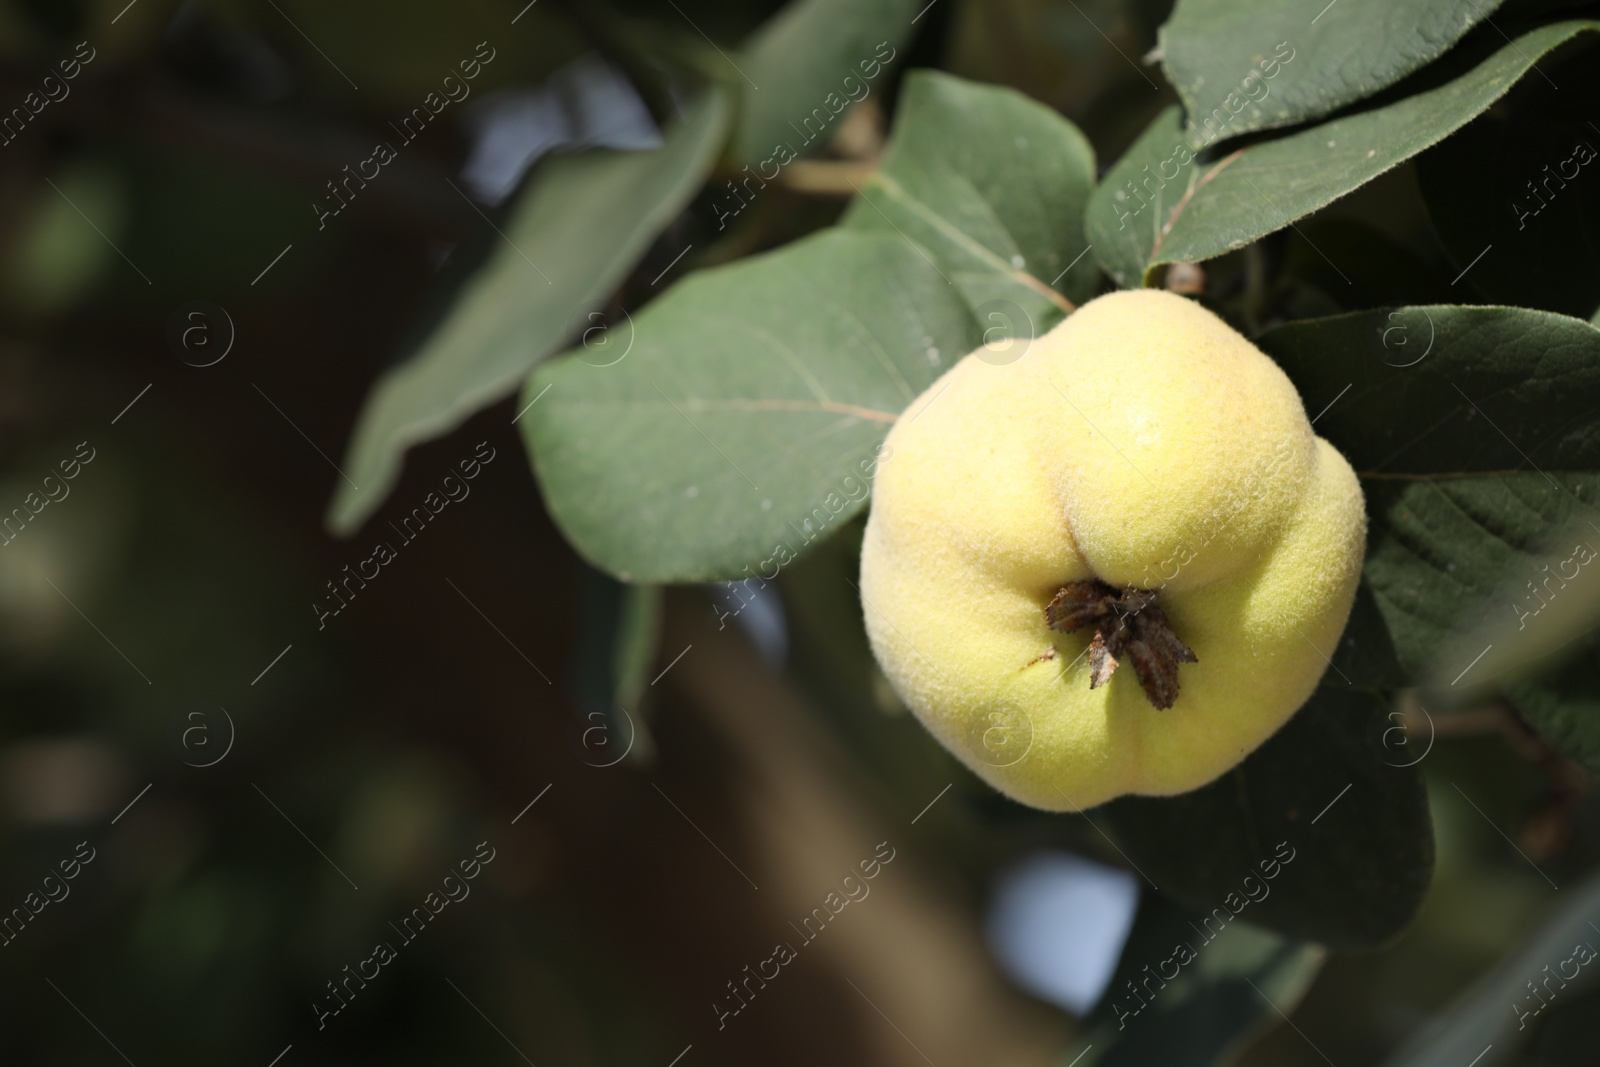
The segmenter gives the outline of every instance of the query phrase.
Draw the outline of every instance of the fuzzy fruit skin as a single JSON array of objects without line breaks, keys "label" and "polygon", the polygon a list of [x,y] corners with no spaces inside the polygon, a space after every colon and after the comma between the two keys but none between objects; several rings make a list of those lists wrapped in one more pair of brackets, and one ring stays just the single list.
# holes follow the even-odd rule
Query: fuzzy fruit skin
[{"label": "fuzzy fruit skin", "polygon": [[[860,581],[866,627],[874,653],[901,698],[948,749],[1003,794],[1038,809],[1076,812],[1125,794],[1173,795],[1201,787],[1233,767],[1287,721],[1316,688],[1347,621],[1359,579],[1366,524],[1361,488],[1346,459],[1313,432],[1297,391],[1274,363],[1211,312],[1175,294],[1149,289],[1109,293],[1084,305],[1008,365],[995,366],[969,354],[912,403],[888,435],[893,457],[879,466],[862,551]],[[1179,670],[1180,695],[1170,710],[1152,708],[1126,660],[1104,687],[1089,688],[1088,628],[1067,635],[1046,628],[1043,608],[1063,584],[1095,577],[1116,585],[1156,589],[1172,629],[1199,657]]]}]

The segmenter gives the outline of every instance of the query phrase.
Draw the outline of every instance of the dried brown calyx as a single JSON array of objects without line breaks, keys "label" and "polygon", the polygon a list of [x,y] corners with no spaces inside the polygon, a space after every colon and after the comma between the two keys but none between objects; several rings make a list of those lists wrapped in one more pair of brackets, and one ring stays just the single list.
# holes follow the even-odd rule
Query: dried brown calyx
[{"label": "dried brown calyx", "polygon": [[1061,588],[1045,609],[1046,622],[1050,629],[1070,633],[1088,625],[1096,629],[1090,647],[1090,689],[1106,684],[1124,656],[1129,659],[1150,703],[1159,710],[1172,707],[1178,695],[1178,664],[1198,662],[1196,655],[1175,635],[1158,604],[1156,591],[1133,588],[1120,589],[1095,579],[1070,583]]}]

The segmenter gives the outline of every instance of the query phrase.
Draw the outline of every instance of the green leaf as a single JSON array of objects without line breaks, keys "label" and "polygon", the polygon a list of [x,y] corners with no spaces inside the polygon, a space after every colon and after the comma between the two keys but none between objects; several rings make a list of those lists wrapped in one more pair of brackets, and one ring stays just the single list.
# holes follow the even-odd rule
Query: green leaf
[{"label": "green leaf", "polygon": [[[1515,624],[1513,588],[1541,576],[1547,552],[1600,491],[1600,430],[1592,417],[1600,402],[1600,330],[1579,319],[1527,309],[1427,306],[1365,312],[1294,323],[1264,333],[1256,343],[1283,367],[1317,416],[1317,430],[1347,457],[1365,482],[1371,527],[1365,578],[1385,619],[1399,659],[1415,676],[1435,672],[1447,686],[1491,639],[1464,649],[1462,633],[1475,633],[1486,616]],[[1481,668],[1475,682],[1495,672]]]},{"label": "green leaf", "polygon": [[[1217,932],[1214,918],[1208,936],[1200,932],[1207,916],[1172,904],[1159,895],[1146,893],[1106,994],[1085,1022],[1082,1038],[1061,1062],[1086,1067],[1207,1067],[1228,1062],[1252,1040],[1294,1010],[1321,968],[1325,953],[1317,946],[1290,941],[1243,921],[1231,923]],[[1188,956],[1174,955],[1179,945],[1189,948]]]},{"label": "green leaf", "polygon": [[[902,234],[928,251],[942,273],[960,289],[974,310],[994,301],[1010,301],[1027,315],[1036,335],[1046,330],[1096,289],[1099,274],[1084,252],[1083,209],[1094,186],[1093,148],[1075,126],[1056,113],[1010,89],[984,86],[930,70],[909,74],[882,167],[870,177],[845,216],[846,225],[859,230]],[[986,313],[978,315],[982,325],[992,325]]]},{"label": "green leaf", "polygon": [[[1508,642],[1468,637],[1487,628],[1509,636],[1518,629],[1518,587],[1544,576],[1540,569],[1555,538],[1600,499],[1600,474],[1524,473],[1368,485],[1368,505],[1372,528],[1364,577],[1376,596],[1401,659],[1414,675],[1440,687],[1487,682],[1518,658]],[[1496,643],[1501,646],[1490,659],[1474,660]]]},{"label": "green leaf", "polygon": [[1443,54],[1498,5],[1497,0],[1421,0],[1401,5],[1388,0],[1336,0],[1318,13],[1301,0],[1265,0],[1243,5],[1234,0],[1181,0],[1159,33],[1163,67],[1185,105],[1190,130],[1201,129],[1209,119],[1220,140],[1256,130],[1291,125],[1322,117],[1389,86]]},{"label": "green leaf", "polygon": [[331,530],[348,536],[376,509],[397,481],[405,448],[452,430],[475,411],[510,394],[532,366],[557,349],[621,281],[665,225],[677,216],[705,179],[725,135],[730,109],[725,93],[713,89],[697,103],[660,149],[643,152],[595,151],[553,158],[540,167],[505,225],[505,240],[457,297],[447,315],[411,356],[385,373],[370,392],[353,434],[345,465],[350,483],[340,483],[326,519]]},{"label": "green leaf", "polygon": [[1593,773],[1600,773],[1600,642],[1592,637],[1575,644],[1555,668],[1535,677],[1507,681],[1502,687],[1520,716],[1559,751]]},{"label": "green leaf", "polygon": [[860,100],[887,81],[883,67],[894,60],[912,31],[912,20],[921,4],[916,0],[794,0],[753,34],[734,61],[746,90],[732,152],[739,161],[753,163],[770,158],[779,144],[788,145],[793,153],[803,156],[824,146],[835,131],[831,123],[853,99]]},{"label": "green leaf", "polygon": [[1431,878],[1433,847],[1426,795],[1416,766],[1399,766],[1411,758],[1383,746],[1384,707],[1369,694],[1345,688],[1332,675],[1287,725],[1226,776],[1194,792],[1171,798],[1124,797],[1105,806],[1105,818],[1133,864],[1164,893],[1186,906],[1218,916],[1212,926],[1224,925],[1229,913],[1293,938],[1319,942],[1335,949],[1371,948],[1391,940],[1414,916]]},{"label": "green leaf", "polygon": [[[1582,964],[1574,955],[1575,945],[1600,948],[1597,926],[1600,922],[1600,879],[1593,879],[1564,894],[1565,905],[1535,935],[1460,998],[1448,1011],[1414,1036],[1386,1062],[1387,1067],[1459,1067],[1480,1058],[1483,1065],[1517,1062],[1585,1062],[1581,1060],[1516,1060],[1510,1055],[1528,1038],[1538,1033],[1542,1003],[1527,988],[1530,981],[1544,991],[1554,1007],[1574,1001],[1593,990],[1600,977],[1600,967]],[[1543,978],[1562,971],[1572,977],[1566,986],[1542,986]],[[1482,1058],[1491,1044],[1496,1050],[1494,1057]],[[1582,1056],[1592,1058],[1592,1038]],[[1569,961],[1573,969],[1561,966]]]},{"label": "green leaf", "polygon": [[536,371],[525,391],[526,403],[543,396],[522,422],[547,507],[569,540],[597,566],[632,582],[678,582],[774,573],[819,537],[831,533],[865,506],[878,447],[900,412],[942,372],[977,346],[976,331],[962,299],[918,249],[900,237],[829,231],[762,256],[691,275],[637,317],[633,350],[617,364],[600,368],[570,357]]},{"label": "green leaf", "polygon": [[576,629],[576,652],[572,678],[580,714],[575,741],[583,759],[593,765],[606,765],[614,758],[648,763],[655,751],[642,704],[650,669],[659,654],[663,599],[661,586],[620,583],[593,568],[584,567],[581,574],[580,597],[581,608]]},{"label": "green leaf", "polygon": [[1379,689],[1399,688],[1412,683],[1413,679],[1401,664],[1389,626],[1370,584],[1363,582],[1358,588],[1357,594],[1347,625],[1331,658],[1334,673],[1360,687]]},{"label": "green leaf", "polygon": [[1278,362],[1299,389],[1318,433],[1336,446],[1364,478],[1389,479],[1500,471],[1600,470],[1600,429],[1590,416],[1600,402],[1600,331],[1582,319],[1522,308],[1430,305],[1358,312],[1292,323],[1266,331],[1254,343]]},{"label": "green leaf", "polygon": [[1185,135],[1179,107],[1165,110],[1114,166],[1091,198],[1085,228],[1103,267],[1125,288],[1149,281],[1151,268],[1166,263],[1205,260],[1242,246],[1316,211],[1449,135],[1492,104],[1545,53],[1582,32],[1600,29],[1600,22],[1568,21],[1531,30],[1451,81],[1393,102],[1272,140],[1261,141],[1230,152],[1205,151],[1201,140]]},{"label": "green leaf", "polygon": [[637,710],[646,685],[649,670],[659,652],[663,592],[660,586],[620,583],[598,571],[586,568],[583,573],[582,612],[577,630],[577,668],[574,673],[581,700],[590,707],[610,712],[619,704],[631,712]]},{"label": "green leaf", "polygon": [[1529,78],[1497,106],[1418,159],[1419,186],[1438,235],[1467,284],[1496,302],[1554,310],[1586,318],[1600,309],[1600,141],[1600,123],[1594,122],[1587,102],[1600,98],[1600,69],[1589,54],[1547,72],[1563,89],[1559,94],[1542,79]]},{"label": "green leaf", "polygon": [[629,707],[638,707],[647,686],[647,679],[660,651],[660,635],[663,607],[663,589],[658,585],[629,585],[624,588],[616,625],[611,665],[617,699]]}]

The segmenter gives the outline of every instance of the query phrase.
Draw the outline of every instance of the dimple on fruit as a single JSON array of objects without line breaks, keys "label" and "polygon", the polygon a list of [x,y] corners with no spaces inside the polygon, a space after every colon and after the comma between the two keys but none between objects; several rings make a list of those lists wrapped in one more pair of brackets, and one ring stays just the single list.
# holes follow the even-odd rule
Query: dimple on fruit
[{"label": "dimple on fruit", "polygon": [[1086,304],[1006,366],[968,355],[911,404],[888,435],[893,457],[879,468],[862,550],[860,583],[866,627],[875,655],[897,692],[941,742],[999,791],[1037,809],[1082,810],[1124,794],[1173,795],[1205,785],[1241,761],[1304,705],[1324,672],[1351,610],[1363,554],[1366,518],[1358,480],[1343,456],[1314,433],[1295,388],[1273,362],[1208,310],[1171,292],[1136,290],[1106,295]]}]

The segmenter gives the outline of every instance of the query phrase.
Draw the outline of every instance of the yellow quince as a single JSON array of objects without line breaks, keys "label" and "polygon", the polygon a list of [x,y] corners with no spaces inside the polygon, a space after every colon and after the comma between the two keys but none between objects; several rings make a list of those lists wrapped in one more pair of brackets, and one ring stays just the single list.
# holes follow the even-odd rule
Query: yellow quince
[{"label": "yellow quince", "polygon": [[902,699],[945,746],[1000,792],[1038,809],[1080,811],[1124,794],[1173,795],[1203,786],[1240,762],[1303,706],[1328,666],[1354,599],[1364,550],[1365,516],[1361,488],[1346,459],[1314,433],[1295,387],[1272,361],[1210,311],[1168,291],[1136,290],[1101,296],[1082,307],[1004,366],[971,353],[931,386],[897,419],[876,478],[862,552],[860,586],[867,631],[876,657]]}]

